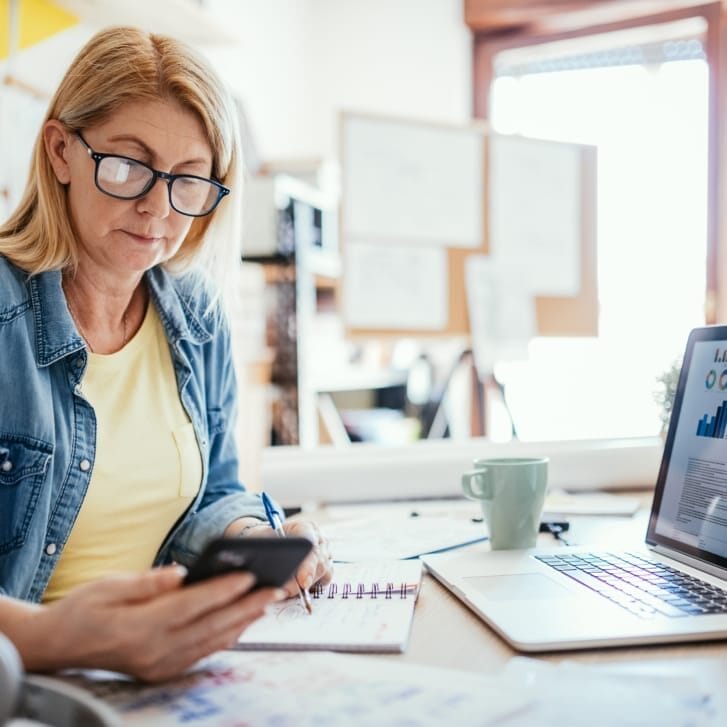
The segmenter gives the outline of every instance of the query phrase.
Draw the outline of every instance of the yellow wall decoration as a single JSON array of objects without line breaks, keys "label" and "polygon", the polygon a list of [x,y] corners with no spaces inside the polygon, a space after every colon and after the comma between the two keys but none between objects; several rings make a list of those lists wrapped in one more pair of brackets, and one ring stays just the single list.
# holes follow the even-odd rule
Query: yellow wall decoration
[{"label": "yellow wall decoration", "polygon": [[[19,21],[19,36],[18,49],[22,50],[75,25],[79,22],[78,18],[49,0],[20,0]],[[7,58],[9,51],[10,0],[0,0],[0,60]]]}]

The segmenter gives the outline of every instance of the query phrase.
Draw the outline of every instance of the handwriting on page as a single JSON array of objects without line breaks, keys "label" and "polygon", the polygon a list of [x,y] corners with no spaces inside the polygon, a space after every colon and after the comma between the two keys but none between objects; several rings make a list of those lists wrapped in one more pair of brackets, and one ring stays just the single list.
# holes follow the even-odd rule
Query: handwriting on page
[{"label": "handwriting on page", "polygon": [[267,641],[290,644],[311,644],[323,646],[338,645],[375,645],[386,641],[390,632],[399,633],[403,625],[405,634],[409,620],[409,606],[402,610],[391,607],[394,602],[367,599],[353,600],[346,606],[335,600],[324,599],[316,601],[312,616],[305,610],[297,599],[291,599],[271,606],[267,617],[252,624],[244,634],[244,638],[261,642]]},{"label": "handwriting on page", "polygon": [[334,581],[312,591],[312,614],[307,613],[298,600],[292,599],[271,605],[263,618],[256,621],[247,628],[238,641],[238,649],[288,649],[391,652],[404,650],[408,639],[415,608],[417,590],[421,579],[421,563],[416,561],[375,562],[335,565]]}]

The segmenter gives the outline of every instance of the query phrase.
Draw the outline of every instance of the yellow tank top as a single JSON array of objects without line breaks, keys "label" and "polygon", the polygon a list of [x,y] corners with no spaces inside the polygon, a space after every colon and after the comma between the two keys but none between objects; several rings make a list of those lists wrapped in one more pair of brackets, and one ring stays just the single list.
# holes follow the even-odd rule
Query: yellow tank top
[{"label": "yellow tank top", "polygon": [[118,352],[108,355],[89,354],[88,364],[81,386],[82,393],[94,408],[97,422],[96,455],[89,487],[76,521],[44,596],[46,602],[62,597],[73,587],[115,572],[141,571],[150,567],[165,537],[199,492],[202,475],[202,462],[193,427],[180,401],[170,352],[160,319],[153,305],[149,305],[145,319],[137,334]]}]

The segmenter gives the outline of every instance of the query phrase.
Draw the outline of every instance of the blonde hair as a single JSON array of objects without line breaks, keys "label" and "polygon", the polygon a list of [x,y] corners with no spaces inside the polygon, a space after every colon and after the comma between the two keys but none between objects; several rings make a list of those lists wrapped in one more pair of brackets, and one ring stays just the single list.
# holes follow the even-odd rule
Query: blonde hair
[{"label": "blonde hair", "polygon": [[[210,215],[195,219],[179,250],[164,266],[175,272],[186,271],[196,264],[217,281],[239,261],[240,200],[242,179],[238,125],[234,104],[223,84],[204,60],[181,41],[129,27],[112,27],[97,33],[76,56],[51,101],[43,123],[51,119],[59,119],[70,131],[79,131],[104,122],[125,104],[139,101],[172,100],[194,113],[201,121],[213,154],[212,177],[233,189],[233,193]],[[46,152],[41,128],[34,148],[29,178],[22,198],[16,210],[0,228],[0,253],[30,274],[56,269],[75,269],[78,261],[78,249],[67,207],[65,187],[57,179]]]}]

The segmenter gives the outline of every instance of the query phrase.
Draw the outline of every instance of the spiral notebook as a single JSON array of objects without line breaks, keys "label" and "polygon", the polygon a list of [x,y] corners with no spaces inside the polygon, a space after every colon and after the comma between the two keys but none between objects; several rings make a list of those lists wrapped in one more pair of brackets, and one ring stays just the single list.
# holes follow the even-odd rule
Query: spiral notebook
[{"label": "spiral notebook", "polygon": [[255,622],[240,636],[236,648],[254,650],[325,650],[351,652],[403,652],[407,645],[421,579],[421,563],[417,561],[386,561],[376,562],[336,564],[333,581],[325,586],[311,591],[312,614],[308,614],[297,598],[273,604],[262,618]]}]

